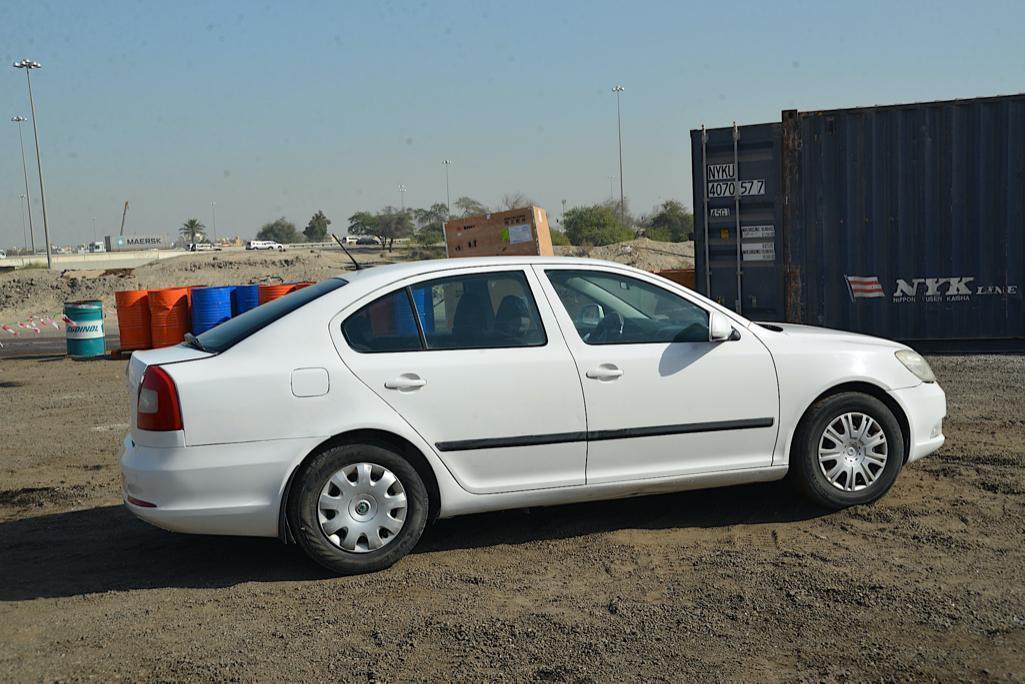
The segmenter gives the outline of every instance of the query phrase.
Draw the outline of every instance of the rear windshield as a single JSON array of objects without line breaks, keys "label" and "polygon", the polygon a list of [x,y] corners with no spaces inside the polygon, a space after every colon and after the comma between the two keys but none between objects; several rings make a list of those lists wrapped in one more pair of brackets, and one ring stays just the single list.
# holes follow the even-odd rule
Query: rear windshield
[{"label": "rear windshield", "polygon": [[284,296],[261,305],[224,322],[197,336],[203,350],[211,352],[222,352],[277,320],[325,294],[335,290],[347,284],[346,280],[339,278],[331,278],[326,280],[290,293]]}]

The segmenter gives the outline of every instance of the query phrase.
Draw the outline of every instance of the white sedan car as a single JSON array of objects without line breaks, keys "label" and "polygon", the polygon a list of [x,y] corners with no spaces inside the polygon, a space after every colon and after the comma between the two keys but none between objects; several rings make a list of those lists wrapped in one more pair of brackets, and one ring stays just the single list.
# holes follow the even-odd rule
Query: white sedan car
[{"label": "white sedan car", "polygon": [[138,517],[168,530],[192,533],[267,536],[298,543],[317,562],[340,574],[387,568],[413,548],[429,520],[471,513],[782,479],[786,475],[818,505],[835,508],[872,502],[889,490],[903,465],[940,448],[946,399],[924,358],[905,346],[885,340],[812,327],[754,323],[675,283],[623,265],[572,258],[506,258],[433,260],[353,271],[260,306],[177,346],[132,354],[128,370],[133,416],[121,459],[126,506]]}]

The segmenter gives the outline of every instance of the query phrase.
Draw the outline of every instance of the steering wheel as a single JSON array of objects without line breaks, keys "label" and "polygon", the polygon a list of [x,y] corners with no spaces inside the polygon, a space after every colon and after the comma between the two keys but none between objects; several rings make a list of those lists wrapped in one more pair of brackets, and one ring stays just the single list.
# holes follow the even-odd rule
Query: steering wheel
[{"label": "steering wheel", "polygon": [[598,343],[615,341],[621,338],[624,327],[624,320],[621,314],[614,312],[610,312],[600,321],[594,330],[590,335],[588,341]]}]

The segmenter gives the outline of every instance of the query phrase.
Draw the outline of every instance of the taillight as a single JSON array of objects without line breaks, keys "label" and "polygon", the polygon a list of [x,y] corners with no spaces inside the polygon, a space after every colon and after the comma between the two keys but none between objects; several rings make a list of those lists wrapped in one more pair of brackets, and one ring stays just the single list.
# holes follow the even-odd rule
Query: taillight
[{"label": "taillight", "polygon": [[139,429],[151,431],[174,431],[183,429],[183,424],[177,390],[173,381],[166,371],[157,366],[150,366],[146,370],[139,388],[137,406],[137,425]]}]

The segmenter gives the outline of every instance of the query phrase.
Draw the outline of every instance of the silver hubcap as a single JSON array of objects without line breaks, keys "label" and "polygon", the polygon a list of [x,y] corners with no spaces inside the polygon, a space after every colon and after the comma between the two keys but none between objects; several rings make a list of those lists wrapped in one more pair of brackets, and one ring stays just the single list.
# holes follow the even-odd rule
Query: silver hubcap
[{"label": "silver hubcap", "polygon": [[838,489],[849,492],[859,491],[871,486],[878,478],[884,469],[888,453],[888,444],[884,430],[874,419],[863,413],[853,412],[838,416],[826,428],[819,442],[818,457],[820,469],[830,483]]},{"label": "silver hubcap", "polygon": [[335,545],[349,552],[364,553],[378,549],[392,541],[403,527],[406,515],[406,495],[401,482],[390,470],[377,464],[367,463],[359,463],[346,466],[331,476],[321,493],[318,506],[318,518],[323,533]]}]

